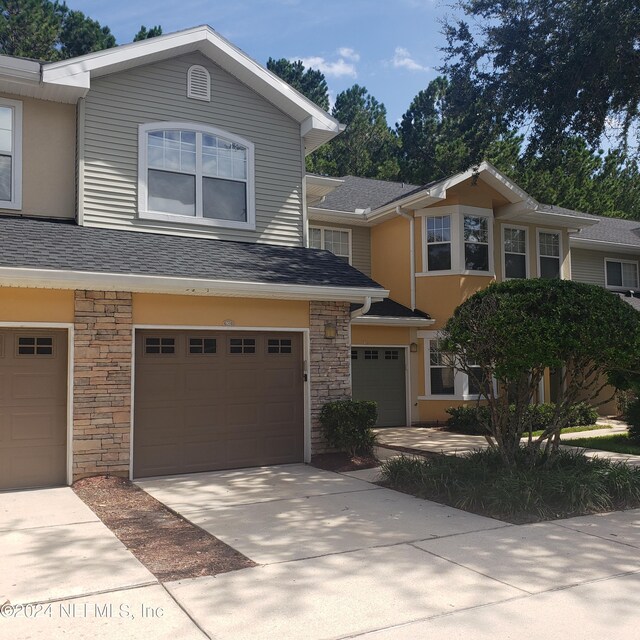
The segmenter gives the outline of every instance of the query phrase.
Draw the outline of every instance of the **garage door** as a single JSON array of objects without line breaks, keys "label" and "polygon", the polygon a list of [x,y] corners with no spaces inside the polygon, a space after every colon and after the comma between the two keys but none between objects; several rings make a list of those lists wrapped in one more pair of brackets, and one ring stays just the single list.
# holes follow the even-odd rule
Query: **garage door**
[{"label": "garage door", "polygon": [[378,405],[378,421],[376,426],[406,426],[405,350],[401,348],[371,347],[352,349],[351,355],[352,371],[352,395],[355,400],[375,400]]},{"label": "garage door", "polygon": [[298,462],[304,459],[304,420],[302,340],[300,334],[228,332],[142,331],[136,337],[135,407],[134,418],[134,476],[140,477]]},{"label": "garage door", "polygon": [[61,485],[66,483],[67,381],[67,331],[50,331],[0,330],[0,490],[9,489]]}]

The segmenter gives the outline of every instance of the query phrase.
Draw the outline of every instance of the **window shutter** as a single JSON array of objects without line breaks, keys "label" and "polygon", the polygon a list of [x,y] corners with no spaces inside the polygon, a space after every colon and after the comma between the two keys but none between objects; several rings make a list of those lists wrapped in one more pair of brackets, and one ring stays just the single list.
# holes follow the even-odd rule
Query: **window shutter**
[{"label": "window shutter", "polygon": [[187,97],[190,98],[210,102],[210,75],[205,67],[198,65],[193,65],[188,69],[187,88]]}]

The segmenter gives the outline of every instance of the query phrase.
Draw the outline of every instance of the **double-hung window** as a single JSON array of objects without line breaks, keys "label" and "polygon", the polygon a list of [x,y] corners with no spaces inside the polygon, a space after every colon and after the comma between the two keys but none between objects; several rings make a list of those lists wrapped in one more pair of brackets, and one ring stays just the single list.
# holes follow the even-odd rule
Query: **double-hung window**
[{"label": "double-hung window", "polygon": [[310,248],[319,249],[323,249],[331,252],[345,261],[350,263],[351,257],[351,244],[350,231],[348,230],[327,228],[323,227],[309,227],[309,244]]},{"label": "double-hung window", "polygon": [[523,279],[528,277],[527,232],[525,228],[511,227],[503,227],[504,269],[504,275],[505,279]]},{"label": "double-hung window", "polygon": [[638,268],[638,262],[634,261],[607,259],[605,261],[605,271],[606,287],[613,288],[638,289],[639,285]]},{"label": "double-hung window", "polygon": [[427,271],[446,271],[451,270],[452,266],[451,220],[451,215],[445,215],[441,216],[432,216],[427,218],[426,223],[426,237]]},{"label": "double-hung window", "polygon": [[561,278],[561,243],[560,232],[544,231],[538,231],[538,238],[539,266],[539,277],[547,279],[557,279]]},{"label": "double-hung window", "polygon": [[22,155],[22,102],[0,98],[0,208],[9,209],[21,209]]},{"label": "double-hung window", "polygon": [[440,395],[455,396],[455,371],[449,356],[441,350],[441,345],[439,340],[436,338],[428,340],[429,358],[429,376],[430,394],[434,396]]},{"label": "double-hung window", "polygon": [[489,262],[489,222],[487,217],[481,216],[471,216],[465,215],[463,220],[464,238],[464,251],[465,269],[469,271],[477,271],[488,272],[490,267]]},{"label": "double-hung window", "polygon": [[162,220],[239,228],[255,228],[255,221],[253,182],[253,144],[236,136],[210,127],[180,123],[154,123],[140,126],[139,161],[140,217]]}]

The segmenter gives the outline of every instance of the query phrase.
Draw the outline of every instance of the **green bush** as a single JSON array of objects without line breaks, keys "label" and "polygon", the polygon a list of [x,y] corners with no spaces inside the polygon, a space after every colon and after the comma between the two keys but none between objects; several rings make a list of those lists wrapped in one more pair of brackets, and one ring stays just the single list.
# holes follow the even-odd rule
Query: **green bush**
[{"label": "green bush", "polygon": [[624,416],[629,426],[628,429],[628,437],[632,444],[636,444],[640,445],[640,399],[636,399],[628,405]]},{"label": "green bush", "polygon": [[583,454],[561,450],[550,460],[539,453],[532,462],[530,452],[521,448],[517,454],[515,467],[506,467],[498,451],[491,449],[474,452],[464,456],[443,456],[428,459],[392,458],[384,463],[381,471],[384,484],[395,489],[462,509],[517,523],[553,519],[640,506],[640,468],[602,458],[587,458]]},{"label": "green bush", "polygon": [[372,401],[341,400],[327,403],[322,407],[319,418],[326,439],[330,446],[353,456],[358,455],[371,455],[376,441],[376,436],[372,429],[377,421],[377,404]]},{"label": "green bush", "polygon": [[[490,417],[488,407],[475,405],[448,408],[446,412],[451,416],[446,423],[447,428],[457,432],[473,435],[483,435],[488,432],[487,427],[490,423]],[[550,425],[554,417],[555,407],[554,403],[530,404],[527,409],[527,420],[530,420],[532,431],[543,431]],[[594,424],[598,417],[597,411],[585,402],[574,404],[570,409],[569,421],[565,427],[584,426]],[[515,410],[512,405],[511,410]]]}]

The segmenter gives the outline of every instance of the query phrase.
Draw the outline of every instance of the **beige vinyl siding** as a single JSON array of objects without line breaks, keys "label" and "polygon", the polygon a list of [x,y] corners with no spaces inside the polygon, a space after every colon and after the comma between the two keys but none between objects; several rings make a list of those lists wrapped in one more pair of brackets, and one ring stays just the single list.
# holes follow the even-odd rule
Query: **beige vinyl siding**
[{"label": "beige vinyl siding", "polygon": [[[200,54],[195,53],[92,80],[92,87],[85,101],[83,207],[84,225],[120,228],[242,241],[252,241],[300,246],[303,242],[302,203],[303,160],[299,125],[271,104]],[[146,122],[178,121],[211,125],[249,140],[255,144],[255,178],[256,230],[239,230],[137,219],[138,143],[138,125]],[[187,71],[192,64],[205,65],[211,76],[211,102],[188,99],[186,95]]]},{"label": "beige vinyl siding", "polygon": [[366,227],[332,223],[309,220],[309,227],[315,227],[332,228],[351,231],[351,238],[352,266],[353,266],[368,276],[371,276],[371,251],[370,228]]},{"label": "beige vinyl siding", "polygon": [[605,259],[620,260],[640,260],[640,250],[638,254],[624,253],[617,253],[605,251],[596,251],[579,248],[571,248],[572,279],[575,281],[605,286]]}]

